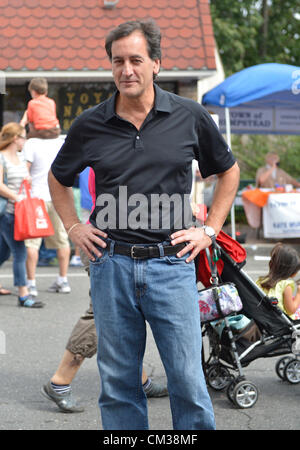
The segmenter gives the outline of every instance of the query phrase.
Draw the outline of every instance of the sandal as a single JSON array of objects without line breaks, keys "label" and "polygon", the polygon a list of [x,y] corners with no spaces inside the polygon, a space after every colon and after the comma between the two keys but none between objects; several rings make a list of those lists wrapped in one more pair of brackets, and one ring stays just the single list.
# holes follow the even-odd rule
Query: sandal
[{"label": "sandal", "polygon": [[18,297],[18,305],[22,307],[33,308],[42,308],[44,305],[44,303],[40,301],[37,301],[33,300],[31,296],[29,295],[22,298],[20,297]]},{"label": "sandal", "polygon": [[0,295],[11,295],[11,291],[8,290],[2,287],[0,287]]}]

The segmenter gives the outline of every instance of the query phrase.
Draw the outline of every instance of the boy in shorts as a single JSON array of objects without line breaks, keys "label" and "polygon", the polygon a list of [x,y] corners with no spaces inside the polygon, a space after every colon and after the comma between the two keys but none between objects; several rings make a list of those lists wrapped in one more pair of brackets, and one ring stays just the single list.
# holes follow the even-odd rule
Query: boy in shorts
[{"label": "boy in shorts", "polygon": [[46,79],[42,77],[32,78],[28,88],[32,98],[28,103],[28,106],[20,122],[21,125],[25,127],[28,123],[29,129],[27,134],[27,138],[37,137],[36,138],[48,139],[57,138],[60,134],[61,130],[59,124],[56,114],[56,105],[53,99],[47,98],[48,90],[48,84]]}]

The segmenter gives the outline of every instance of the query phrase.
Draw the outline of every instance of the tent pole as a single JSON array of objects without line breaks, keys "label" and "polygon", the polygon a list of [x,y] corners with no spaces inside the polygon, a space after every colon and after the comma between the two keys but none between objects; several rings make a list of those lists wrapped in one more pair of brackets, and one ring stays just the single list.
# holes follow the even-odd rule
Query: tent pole
[{"label": "tent pole", "polygon": [[[230,112],[228,107],[225,107],[225,113],[226,131],[226,135],[227,143],[231,150],[231,137],[230,118]],[[233,239],[236,239],[235,220],[235,212],[234,201],[231,208],[231,235]]]}]

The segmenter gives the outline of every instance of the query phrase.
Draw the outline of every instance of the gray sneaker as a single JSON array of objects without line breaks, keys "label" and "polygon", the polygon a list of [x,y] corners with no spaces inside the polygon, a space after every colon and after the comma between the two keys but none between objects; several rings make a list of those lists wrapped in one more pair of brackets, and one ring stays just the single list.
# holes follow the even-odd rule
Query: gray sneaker
[{"label": "gray sneaker", "polygon": [[48,292],[65,293],[70,293],[71,291],[71,289],[68,283],[69,282],[63,282],[61,285],[56,282],[54,282],[47,290]]},{"label": "gray sneaker", "polygon": [[79,413],[84,411],[84,408],[77,405],[71,390],[64,394],[57,394],[52,387],[50,381],[40,389],[43,396],[52,401],[65,413]]},{"label": "gray sneaker", "polygon": [[155,383],[151,380],[149,385],[145,388],[144,389],[145,395],[146,393],[147,398],[157,398],[161,397],[168,396],[168,392],[167,387],[159,383]]}]

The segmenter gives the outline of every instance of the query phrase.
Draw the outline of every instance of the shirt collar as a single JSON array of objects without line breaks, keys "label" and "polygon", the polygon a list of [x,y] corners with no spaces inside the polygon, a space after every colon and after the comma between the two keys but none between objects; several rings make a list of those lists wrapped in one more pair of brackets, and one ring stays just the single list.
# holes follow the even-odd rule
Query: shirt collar
[{"label": "shirt collar", "polygon": [[170,101],[169,93],[159,87],[154,83],[155,93],[155,101],[154,110],[159,111],[171,113],[172,109]]},{"label": "shirt collar", "polygon": [[[159,87],[154,83],[155,95],[155,99],[154,110],[157,111],[166,112],[170,113],[172,109],[169,96],[167,91],[165,91]],[[106,107],[105,117],[105,121],[108,121],[115,116],[115,110],[116,98],[119,92],[116,90],[111,97],[107,100]]]},{"label": "shirt collar", "polygon": [[111,97],[107,100],[106,105],[105,117],[104,118],[105,122],[109,121],[111,119],[115,116],[115,109],[116,97],[118,93],[118,91],[116,90]]}]

